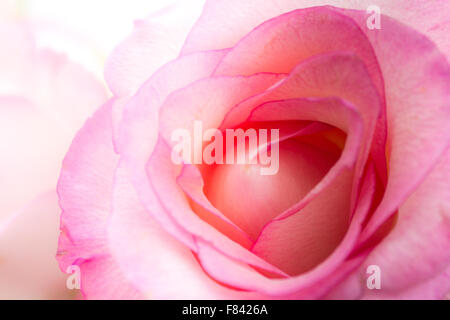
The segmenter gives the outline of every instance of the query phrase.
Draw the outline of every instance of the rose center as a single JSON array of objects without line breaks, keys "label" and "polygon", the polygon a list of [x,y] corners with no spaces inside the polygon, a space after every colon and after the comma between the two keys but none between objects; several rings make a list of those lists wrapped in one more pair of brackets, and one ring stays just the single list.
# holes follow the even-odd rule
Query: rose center
[{"label": "rose center", "polygon": [[317,184],[333,165],[337,159],[339,153],[333,152],[326,152],[323,147],[316,145],[318,140],[305,138],[299,139],[292,138],[279,143],[279,154],[278,161],[279,168],[276,174],[270,175],[261,175],[261,164],[224,164],[214,166],[205,179],[205,193],[212,204],[234,223],[250,236],[251,240],[255,241],[264,225],[288,208],[299,201]]}]

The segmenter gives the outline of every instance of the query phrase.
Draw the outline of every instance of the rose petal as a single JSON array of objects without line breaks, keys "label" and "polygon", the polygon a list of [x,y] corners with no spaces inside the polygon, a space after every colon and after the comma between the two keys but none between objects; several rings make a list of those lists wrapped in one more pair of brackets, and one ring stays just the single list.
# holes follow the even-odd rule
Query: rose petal
[{"label": "rose petal", "polygon": [[57,258],[60,264],[60,268],[65,272],[72,265],[80,266],[81,276],[81,287],[84,297],[92,299],[101,299],[137,298],[141,297],[140,293],[128,282],[110,255],[107,230],[108,220],[112,208],[111,197],[113,190],[113,184],[114,172],[118,163],[118,156],[114,152],[112,141],[112,122],[111,109],[114,99],[103,106],[88,120],[83,128],[75,138],[64,161],[58,185],[58,190],[60,205],[63,211],[61,215],[61,232]]},{"label": "rose petal", "polygon": [[[195,121],[201,121],[203,130],[214,128],[218,128],[224,117],[230,109],[240,102],[254,95],[259,94],[278,82],[284,75],[265,73],[252,75],[247,77],[217,77],[200,80],[171,94],[161,107],[160,114],[160,130],[161,136],[171,145],[175,145],[171,139],[172,133],[176,130],[180,130],[185,129],[193,133]],[[198,147],[194,152],[199,151]]]},{"label": "rose petal", "polygon": [[[1,23],[0,41],[5,44],[5,49],[0,55],[0,68],[2,72],[0,76],[0,92],[5,93],[1,98],[0,134],[2,154],[0,176],[0,191],[9,195],[1,204],[1,217],[11,214],[19,209],[20,205],[29,201],[44,191],[54,187],[59,171],[61,162],[74,134],[82,124],[85,118],[101,103],[106,100],[106,91],[101,83],[80,66],[70,61],[63,55],[44,50],[37,50],[31,32],[26,25],[18,23]],[[23,188],[24,183],[28,186]]]},{"label": "rose petal", "polygon": [[[390,136],[390,148],[393,152],[390,161],[390,176],[386,196],[374,218],[370,222],[364,239],[368,239],[383,222],[394,212],[397,207],[423,178],[442,153],[447,144],[450,132],[448,128],[448,113],[442,104],[448,99],[448,66],[446,60],[432,43],[415,31],[385,16],[382,17],[383,23],[382,29],[373,31],[366,27],[367,16],[365,12],[333,9],[353,18],[359,24],[374,48],[385,80],[388,113]],[[235,17],[246,16],[245,21],[224,20],[230,8],[244,12],[253,6],[234,6],[220,2],[207,2],[202,17],[192,31],[190,38],[200,39],[201,45],[187,43],[187,53],[190,46],[200,49],[220,48],[223,44],[209,40],[204,36],[205,30],[212,31],[214,27],[206,28],[213,20],[216,28],[223,28],[225,24],[233,24],[229,33],[222,38],[227,47],[233,45],[245,34],[264,20],[283,12],[293,10],[294,2],[284,2],[282,7],[268,1],[265,10],[242,15],[234,15]],[[449,28],[447,24],[430,25],[431,20],[427,19],[428,30],[436,29],[436,39],[441,38],[444,31]],[[415,150],[419,151],[423,145],[427,145],[427,152],[411,155]],[[413,130],[421,126],[423,122],[429,123],[426,130]],[[407,159],[415,157],[417,161],[405,163],[402,159]],[[413,14],[413,19],[409,20],[412,25],[418,16]],[[417,133],[414,138],[410,135],[411,129]],[[440,3],[437,10],[442,10],[443,3]],[[421,7],[426,7],[426,3],[420,2]],[[410,92],[407,97],[401,92]],[[420,119],[415,116],[422,113]],[[219,6],[225,10],[218,11]],[[405,12],[399,8],[398,12]]]},{"label": "rose petal", "polygon": [[[291,98],[311,95],[318,96],[333,95],[341,97],[351,102],[361,109],[367,128],[365,140],[367,143],[361,157],[360,166],[364,165],[370,146],[376,160],[377,168],[382,178],[386,175],[385,155],[384,149],[386,134],[386,118],[384,102],[384,85],[377,59],[370,43],[358,24],[352,19],[328,7],[318,7],[314,8],[295,10],[272,19],[260,25],[237,43],[222,60],[215,71],[214,75],[245,75],[257,72],[282,72],[289,73],[292,78],[297,77],[310,88],[298,88],[294,86],[290,93],[294,90],[298,95],[285,97],[281,95],[280,99]],[[354,62],[355,66],[349,67],[350,61],[325,61],[315,57],[319,55],[330,56],[336,52],[345,52],[356,57],[361,61]],[[287,78],[286,82],[293,81]],[[376,87],[376,93],[372,87]],[[372,145],[372,136],[374,140]]]},{"label": "rose petal", "polygon": [[[102,254],[107,247],[105,231],[107,218],[110,212],[111,207],[108,195],[112,193],[112,184],[113,180],[112,173],[117,165],[118,157],[112,148],[111,101],[96,112],[94,116],[88,120],[83,128],[76,136],[64,160],[58,184],[58,192],[60,200],[60,205],[63,211],[61,217],[61,229],[65,231],[73,245],[79,248],[86,244],[86,248],[83,258],[88,259],[98,254]],[[64,252],[64,247],[59,249]]]},{"label": "rose petal", "polygon": [[[250,119],[262,121],[276,120],[311,119],[328,122],[341,128],[349,133],[346,145],[341,157],[332,169],[310,193],[298,203],[266,225],[252,249],[255,253],[292,274],[298,274],[306,271],[325,259],[334,249],[343,237],[346,231],[351,213],[349,205],[352,185],[353,167],[343,165],[343,159],[349,156],[349,150],[358,148],[358,144],[354,144],[353,139],[358,139],[358,130],[354,127],[357,123],[357,119],[352,113],[352,109],[329,99],[313,101],[299,99],[290,101],[268,103],[254,110]],[[338,113],[342,119],[335,117],[332,113]]]},{"label": "rose petal", "polygon": [[147,166],[147,174],[150,182],[155,194],[164,210],[156,213],[158,215],[165,215],[175,220],[178,225],[188,232],[195,238],[200,238],[212,244],[224,254],[228,255],[257,267],[275,274],[285,276],[284,272],[279,270],[256,256],[240,244],[235,242],[204,221],[192,211],[182,191],[176,183],[176,178],[180,174],[181,166],[171,163],[170,148],[161,138],[157,144]]},{"label": "rose petal", "polygon": [[[425,37],[389,18],[383,17],[383,30],[375,32],[364,31],[372,44],[376,53],[385,79],[388,127],[389,177],[384,197],[369,223],[363,237],[363,241],[368,239],[396,210],[417,187],[438,161],[449,144],[450,140],[450,110],[448,103],[450,96],[450,67],[445,57],[439,52],[434,44]],[[360,24],[365,23],[365,16],[359,12],[345,10],[344,13],[352,17]]]},{"label": "rose petal", "polygon": [[141,204],[128,178],[127,171],[121,164],[116,171],[115,182],[115,190],[113,198],[114,208],[109,227],[110,243],[114,257],[118,260],[124,273],[151,299],[232,299],[261,298],[261,295],[229,289],[215,282],[206,275],[190,250],[167,233],[148,213]]},{"label": "rose petal", "polygon": [[300,98],[288,100],[269,102],[262,105],[254,109],[249,117],[249,121],[271,121],[294,120],[300,120],[321,121],[332,125],[347,133],[347,138],[345,146],[340,158],[317,185],[300,201],[276,217],[276,219],[282,219],[286,218],[300,210],[326,186],[342,173],[342,170],[354,170],[358,153],[361,146],[363,126],[361,120],[361,116],[357,113],[356,108],[342,100],[334,98],[321,98],[311,99]]},{"label": "rose petal", "polygon": [[34,63],[31,70],[27,72],[28,82],[25,87],[25,93],[26,97],[35,103],[42,111],[53,119],[60,125],[59,130],[68,132],[71,135],[81,128],[86,118],[92,114],[96,108],[107,100],[107,95],[106,90],[103,84],[91,74],[81,66],[69,60],[65,55],[52,52],[48,50],[42,50],[36,53]]},{"label": "rose petal", "polygon": [[[372,252],[362,266],[333,292],[333,297],[343,297],[351,299],[364,297],[374,299],[394,298],[407,299],[443,299],[450,289],[448,269],[450,262],[450,254],[448,248],[450,244],[450,217],[449,196],[450,152],[448,149],[437,165],[420,186],[399,209],[397,222],[394,228]],[[381,273],[381,290],[368,290],[365,283],[367,277],[366,270],[368,265],[376,265],[380,267]]]},{"label": "rose petal", "polygon": [[361,299],[368,300],[366,299],[376,300],[374,299],[381,300],[379,299],[388,300],[438,300],[449,299],[450,289],[449,281],[450,277],[450,268],[448,268],[444,271],[439,273],[432,278],[414,286],[394,293],[387,293],[382,294],[377,291],[367,292]]},{"label": "rose petal", "polygon": [[[291,197],[286,197],[285,190],[282,197],[278,197],[276,193],[280,190],[277,183],[270,184],[270,177],[265,182],[269,183],[267,190],[273,185],[275,193],[268,192],[268,197],[259,197],[260,192],[253,191],[245,198],[237,202],[233,201],[252,187],[242,184],[241,175],[234,179],[223,179],[217,176],[218,171],[225,175],[233,170],[234,166],[218,166],[212,169],[207,175],[208,185],[206,191],[204,179],[198,167],[194,165],[184,164],[180,174],[177,178],[177,182],[184,192],[192,201],[191,205],[197,215],[223,233],[243,245],[248,247],[248,235],[217,208],[219,201],[223,206],[236,206],[226,212],[232,213],[234,220],[242,223],[248,228],[259,229],[271,217],[283,210],[274,210],[274,206],[268,203],[266,199],[274,199],[273,204],[280,202],[285,202]],[[269,145],[282,142],[292,138],[311,134],[330,129],[327,125],[316,122],[308,125],[301,124],[280,123],[273,125],[279,131],[279,139],[269,141]],[[310,170],[301,170],[297,173],[295,168],[288,168],[284,156],[280,156],[286,165],[282,166],[283,170],[289,173],[284,177],[289,184],[293,181],[292,176],[293,172],[300,175],[298,180],[299,186],[306,193],[315,183],[308,184],[306,180],[307,176],[311,177],[320,170]],[[324,159],[318,159],[318,163],[324,164],[326,170],[335,162],[338,156],[338,152],[331,152],[325,156],[321,153]],[[260,177],[259,170],[251,170],[247,168],[243,170],[243,175],[251,180],[252,173],[256,172],[256,181]],[[295,187],[289,188],[294,196],[294,200],[298,202],[300,191]],[[303,150],[315,154],[320,150],[304,145]],[[296,160],[303,160],[295,156],[292,165],[301,168]],[[252,194],[262,202],[260,207],[252,199]],[[236,186],[223,186],[227,181],[236,182]],[[247,240],[240,240],[236,233],[242,234]],[[265,186],[267,185],[259,181],[254,187]],[[230,201],[225,200],[225,194],[230,195]],[[248,209],[243,209],[245,204],[243,200],[248,203]],[[241,210],[246,214],[235,214]],[[287,147],[287,154],[292,156]],[[258,228],[258,220],[262,221]],[[300,145],[293,148],[301,149]],[[235,191],[238,196],[232,195]],[[270,126],[263,125],[266,129]],[[265,146],[259,145],[259,149]],[[213,199],[217,200],[212,204]],[[257,213],[252,215],[252,211]]]},{"label": "rose petal", "polygon": [[220,254],[212,247],[206,243],[199,240],[197,242],[199,249],[199,258],[203,266],[208,273],[220,281],[245,289],[266,293],[274,297],[278,296],[284,299],[292,298],[297,299],[311,299],[320,298],[343,279],[347,275],[361,264],[364,259],[367,255],[365,254],[344,261],[357,242],[365,218],[369,211],[370,206],[375,189],[375,176],[374,165],[369,166],[367,177],[364,181],[362,191],[362,196],[350,226],[340,246],[322,263],[313,270],[304,274],[283,280],[267,280],[247,267]]},{"label": "rose petal", "polygon": [[111,255],[107,254],[85,261],[81,260],[80,269],[81,281],[80,279],[82,296],[86,299],[93,300],[139,300],[147,298],[126,278],[118,264]]},{"label": "rose petal", "polygon": [[291,216],[280,221],[270,222],[263,230],[252,249],[254,253],[292,275],[300,274],[313,268],[331,254],[343,238],[348,227],[350,215],[350,201],[352,173],[349,169],[342,173],[325,189],[320,191],[319,195],[299,211]]},{"label": "rose petal", "polygon": [[[188,53],[192,51],[218,49],[232,47],[249,32],[260,24],[267,20],[295,9],[329,5],[345,8],[363,10],[366,20],[370,15],[365,13],[369,6],[374,5],[380,7],[381,13],[390,16],[427,35],[435,42],[444,53],[449,52],[450,41],[447,36],[450,30],[447,13],[450,8],[448,1],[438,0],[431,3],[426,0],[394,1],[390,0],[306,0],[302,1],[296,0],[284,0],[280,1],[268,0],[262,3],[258,0],[251,0],[243,2],[239,0],[207,0],[202,15],[191,31],[183,48],[183,53]],[[383,29],[383,18],[381,18],[381,26]],[[364,20],[362,27],[367,28]],[[219,32],[222,37],[215,37]]]},{"label": "rose petal", "polygon": [[[338,100],[330,99],[315,100],[299,99],[300,100],[287,101],[283,104],[278,102],[261,106],[259,110],[255,110],[250,120],[259,121],[302,119],[328,122],[346,131],[350,128],[346,146],[340,160],[340,164],[336,164],[322,181],[310,192],[309,197],[303,199],[300,203],[302,205],[318,195],[343,172],[352,172],[362,135],[361,121],[354,108]],[[222,282],[241,288],[275,295],[288,294],[304,289],[322,277],[330,273],[349,254],[353,247],[346,242],[345,249],[338,252],[331,262],[311,273],[292,278],[292,282],[285,280],[281,286],[277,280],[269,281],[260,279],[260,275],[250,274],[257,272],[242,265],[242,260],[226,256],[217,260],[210,260],[223,253],[219,251],[216,243],[207,243],[199,236],[196,242],[200,250],[199,254],[202,264],[210,275]],[[240,269],[245,274],[236,281],[237,274],[231,271],[236,268]],[[211,254],[202,254],[201,247],[203,243]],[[352,230],[350,241],[355,242],[357,233]],[[222,263],[229,266],[224,268],[232,268],[225,273],[220,266]],[[163,201],[169,207],[175,201],[172,193],[171,202]],[[291,214],[298,212],[302,207],[294,206]],[[168,193],[163,190],[159,190],[161,198]],[[162,173],[163,168],[159,166],[154,172]],[[171,214],[176,215],[180,210],[180,206],[177,211],[171,209]],[[360,226],[363,219],[359,218],[355,226]],[[210,268],[214,261],[216,268]],[[170,170],[170,166],[163,169]],[[177,204],[183,202],[175,200]],[[186,226],[192,228],[193,224]],[[151,178],[156,175],[152,173]],[[201,235],[205,234],[204,230]]]},{"label": "rose petal", "polygon": [[236,261],[220,253],[210,245],[198,238],[197,242],[199,258],[206,272],[210,274],[214,274],[218,280],[246,290],[260,292],[267,294],[272,298],[291,299],[312,299],[320,297],[331,288],[338,283],[351,271],[361,263],[364,256],[356,257],[341,264],[337,270],[334,266],[331,273],[326,274],[327,278],[319,278],[325,273],[310,275],[306,274],[301,276],[287,279],[269,279],[256,272],[246,265]]},{"label": "rose petal", "polygon": [[259,72],[284,73],[290,73],[299,63],[316,55],[334,52],[345,52],[353,54],[363,61],[372,80],[380,95],[384,95],[383,80],[376,57],[369,41],[358,25],[350,18],[327,7],[315,7],[317,8],[295,10],[272,19],[260,25],[237,43],[222,60],[216,69],[213,75],[247,75]]},{"label": "rose petal", "polygon": [[31,31],[27,27],[22,24],[17,24],[1,22],[0,25],[0,43],[2,43],[2,49],[0,53],[0,70],[2,71],[0,74],[0,94],[21,94],[23,91],[23,85],[30,74],[33,62],[35,51],[35,46]]},{"label": "rose petal", "polygon": [[107,95],[105,88],[101,82],[81,66],[68,59],[65,55],[42,49],[37,49],[32,32],[26,24],[1,23],[0,28],[0,42],[7,45],[0,55],[0,68],[2,72],[0,76],[0,93],[7,95],[18,95],[25,97],[58,125],[61,132],[66,131],[70,136],[81,127],[86,117],[90,115],[98,106],[106,101]]},{"label": "rose petal", "polygon": [[114,50],[106,63],[105,70],[105,78],[112,92],[118,97],[129,96],[133,95],[140,86],[146,80],[161,66],[177,57],[189,31],[201,12],[203,1],[199,1],[195,0],[190,2],[180,1],[143,20],[135,22],[133,33]]},{"label": "rose petal", "polygon": [[[217,65],[227,51],[210,51],[208,52],[200,52],[185,56],[179,59],[173,61],[165,65],[159,70],[145,83],[135,96],[125,107],[123,111],[123,120],[120,125],[119,132],[116,142],[119,152],[127,159],[136,161],[140,158],[143,158],[144,164],[149,157],[157,139],[158,131],[158,120],[159,108],[169,94],[198,80],[210,76]],[[153,131],[148,129],[153,127]],[[138,136],[143,138],[137,139]]]},{"label": "rose petal", "polygon": [[372,153],[380,175],[384,176],[386,170],[384,150],[385,133],[383,129],[383,118],[379,118],[382,106],[381,101],[370,79],[368,72],[361,60],[353,55],[345,53],[330,53],[316,56],[301,63],[291,71],[288,77],[269,90],[247,100],[230,110],[223,121],[221,127],[232,127],[246,119],[254,107],[267,101],[307,97],[340,97],[350,102],[358,109],[364,121],[365,131],[364,139],[365,143],[364,147],[361,151],[356,177],[359,177],[369,153],[369,149],[372,145]]},{"label": "rose petal", "polygon": [[219,210],[215,207],[211,203],[204,193],[204,182],[201,173],[197,167],[193,165],[184,165],[179,175],[176,180],[178,184],[183,191],[196,205],[194,209],[195,213],[203,220],[230,238],[241,244],[245,247],[250,247],[251,240],[246,233]]},{"label": "rose petal", "polygon": [[57,215],[59,210],[56,192],[52,191],[40,195],[17,213],[4,229],[0,230],[0,299],[69,299],[72,294],[66,287],[66,275],[61,272],[54,257],[56,250],[56,240],[58,233],[58,220]]},{"label": "rose petal", "polygon": [[277,161],[278,171],[271,175],[261,175],[261,166],[257,164],[253,165],[246,164],[240,165],[236,164],[220,165],[214,168],[208,179],[208,187],[206,191],[211,203],[239,226],[255,241],[264,225],[299,201],[322,179],[339,157],[334,154],[325,152],[315,145],[291,139],[280,143],[278,159],[272,159],[273,162]]},{"label": "rose petal", "polygon": [[46,190],[54,188],[60,167],[60,162],[70,142],[71,136],[61,133],[56,123],[27,100],[21,97],[12,97],[0,96],[0,155],[0,191],[3,195],[0,207],[0,221],[18,211],[25,204]]},{"label": "rose petal", "polygon": [[[123,114],[123,120],[119,128],[116,143],[117,148],[130,174],[130,178],[138,193],[141,200],[152,215],[167,231],[193,249],[195,248],[192,237],[180,228],[164,214],[157,214],[163,210],[150,186],[145,171],[145,167],[158,138],[158,116],[160,106],[171,92],[187,85],[192,82],[210,75],[226,51],[212,51],[210,52],[201,52],[185,56],[166,65],[157,72],[142,87],[137,94],[125,107]],[[186,70],[180,74],[179,70]]]}]

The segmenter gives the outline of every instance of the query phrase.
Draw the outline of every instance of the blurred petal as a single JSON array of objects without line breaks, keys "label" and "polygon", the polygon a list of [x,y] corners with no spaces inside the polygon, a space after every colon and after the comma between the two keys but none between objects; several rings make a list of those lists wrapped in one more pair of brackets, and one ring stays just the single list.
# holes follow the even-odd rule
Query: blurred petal
[{"label": "blurred petal", "polygon": [[106,91],[101,83],[80,66],[70,61],[63,55],[44,50],[37,50],[31,32],[27,25],[16,23],[1,23],[0,28],[0,41],[6,45],[0,54],[0,92],[4,94],[0,96],[0,151],[2,155],[0,162],[0,191],[7,192],[9,196],[2,202],[0,220],[18,209],[25,202],[29,201],[40,193],[55,186],[61,162],[74,134],[81,126],[85,119],[102,103],[106,100]]},{"label": "blurred petal", "polygon": [[34,56],[35,52],[34,41],[30,30],[22,24],[17,24],[2,22],[0,22],[0,42],[2,45],[2,49],[0,52],[0,94],[21,94],[24,90],[24,85],[34,62]]},{"label": "blurred petal", "polygon": [[72,292],[66,288],[66,275],[59,270],[55,255],[57,245],[58,227],[58,214],[59,210],[56,192],[52,191],[41,195],[29,203],[19,212],[14,217],[0,232],[0,299],[67,299],[73,297],[76,292]]},{"label": "blurred petal", "polygon": [[59,126],[59,130],[69,135],[73,135],[82,125],[86,117],[90,115],[98,106],[106,101],[107,96],[106,89],[101,82],[81,66],[68,59],[65,55],[44,49],[37,49],[31,28],[25,24],[1,23],[0,28],[0,41],[7,46],[0,54],[0,94],[24,96]]},{"label": "blurred petal", "polygon": [[86,118],[92,114],[98,107],[106,101],[107,97],[106,89],[101,82],[81,66],[71,61],[63,54],[58,54],[48,50],[41,50],[36,54],[34,64],[29,72],[28,77],[29,82],[25,94],[46,114],[47,114],[60,124],[60,128],[67,131],[71,135],[81,128]]},{"label": "blurred petal", "polygon": [[57,124],[28,101],[21,97],[12,97],[0,96],[0,191],[3,195],[0,207],[0,221],[20,209],[26,203],[30,201],[41,193],[55,187],[61,161],[70,142],[71,137],[65,133],[61,133]]},{"label": "blurred petal", "polygon": [[112,92],[118,97],[129,96],[133,95],[142,84],[146,80],[158,69],[163,65],[177,57],[189,31],[200,14],[203,4],[203,0],[196,0],[192,1],[178,1],[174,4],[154,14],[143,20],[136,21],[134,29],[131,35],[118,46],[114,50],[108,60],[105,67],[105,77]]}]

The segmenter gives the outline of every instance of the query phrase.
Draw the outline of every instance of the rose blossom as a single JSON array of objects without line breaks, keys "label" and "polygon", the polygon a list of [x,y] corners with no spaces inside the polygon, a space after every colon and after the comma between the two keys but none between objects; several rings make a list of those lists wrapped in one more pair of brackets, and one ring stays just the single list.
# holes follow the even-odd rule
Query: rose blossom
[{"label": "rose blossom", "polygon": [[[165,25],[157,29],[169,12],[138,22],[132,35],[115,49],[106,66],[105,77],[115,97],[101,107],[76,136],[64,161],[58,186],[62,214],[58,258],[62,271],[75,264],[81,268],[81,289],[86,298],[195,298],[212,299],[413,298],[442,299],[449,291],[450,200],[449,193],[450,155],[448,148],[450,138],[449,81],[448,2],[404,1],[219,1],[206,1],[202,14],[185,37],[194,21],[187,18],[182,32]],[[260,176],[258,165],[210,165],[175,164],[171,160],[171,133],[178,129],[192,130],[194,121],[202,121],[203,128],[279,128],[279,169],[277,175]],[[368,29],[365,9],[372,3],[382,8],[381,29]],[[381,289],[369,290],[366,270],[381,269]]]}]

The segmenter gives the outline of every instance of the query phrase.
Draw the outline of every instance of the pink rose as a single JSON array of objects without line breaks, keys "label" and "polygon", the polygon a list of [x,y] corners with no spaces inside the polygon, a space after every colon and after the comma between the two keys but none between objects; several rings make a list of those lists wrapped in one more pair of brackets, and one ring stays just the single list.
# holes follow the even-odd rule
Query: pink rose
[{"label": "pink rose", "polygon": [[[177,30],[167,20],[171,10],[138,22],[134,31],[111,55],[104,74],[114,97],[99,109],[76,136],[63,164],[58,188],[62,210],[58,257],[62,271],[75,264],[81,269],[81,288],[85,298],[313,299],[317,298],[354,299],[422,298],[441,299],[450,291],[450,256],[450,151],[450,90],[448,1],[435,1],[432,6],[426,1],[257,1],[220,0],[207,1],[199,18],[184,15],[183,31]],[[261,176],[258,165],[176,164],[171,159],[172,133],[180,128],[192,133],[195,121],[201,121],[203,128],[279,128],[279,140],[269,142],[279,147],[279,170],[275,175]],[[371,16],[365,10],[374,3],[384,14]]]}]

